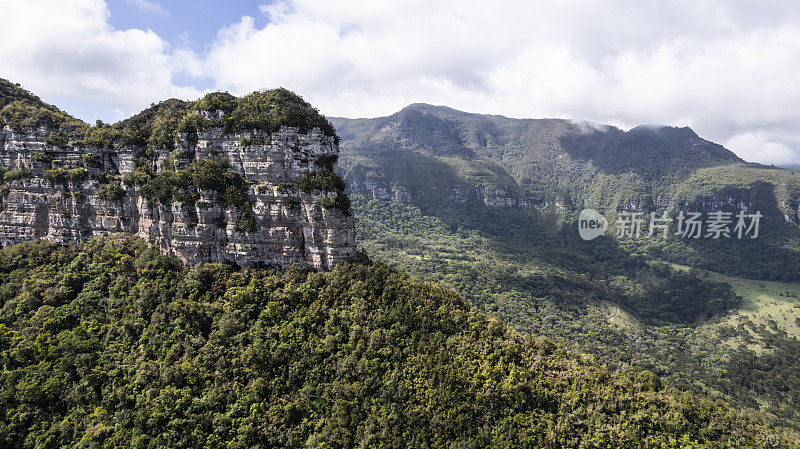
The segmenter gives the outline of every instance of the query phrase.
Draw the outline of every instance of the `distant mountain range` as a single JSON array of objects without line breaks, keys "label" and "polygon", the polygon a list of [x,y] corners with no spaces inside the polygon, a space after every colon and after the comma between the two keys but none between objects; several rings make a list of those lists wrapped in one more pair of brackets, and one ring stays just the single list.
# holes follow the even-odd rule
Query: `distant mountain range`
[{"label": "distant mountain range", "polygon": [[[535,207],[574,219],[578,211],[589,206],[613,217],[621,210],[668,212],[674,216],[679,211],[760,211],[764,216],[761,242],[737,242],[733,259],[721,269],[727,273],[757,278],[800,279],[800,269],[774,266],[755,270],[750,259],[763,259],[763,250],[782,255],[781,260],[800,263],[800,171],[745,162],[723,146],[701,138],[692,129],[643,124],[626,132],[611,126],[559,119],[519,119],[468,113],[441,106],[412,104],[391,116],[368,119],[330,118],[341,139],[340,167],[351,193],[422,206],[434,204],[476,202],[489,206]],[[727,251],[719,242],[697,241],[674,241],[671,248],[654,247],[651,241],[640,245],[658,257],[681,263],[691,262],[686,256],[674,257],[676,253],[700,252],[695,265],[721,270],[716,254]]]},{"label": "distant mountain range", "polygon": [[717,203],[730,203],[730,198],[718,198],[721,193],[744,201],[753,207],[778,211],[797,223],[800,203],[800,175],[795,171],[745,162],[723,146],[701,138],[692,129],[650,125],[638,126],[626,132],[611,126],[559,119],[513,119],[500,116],[467,113],[440,106],[413,104],[390,116],[371,119],[331,119],[342,140],[342,156],[347,180],[354,191],[372,190],[376,196],[414,197],[444,195],[460,200],[472,196],[496,205],[555,204],[570,209],[585,206],[608,210],[634,208],[644,210],[663,209],[704,196],[716,197]]}]

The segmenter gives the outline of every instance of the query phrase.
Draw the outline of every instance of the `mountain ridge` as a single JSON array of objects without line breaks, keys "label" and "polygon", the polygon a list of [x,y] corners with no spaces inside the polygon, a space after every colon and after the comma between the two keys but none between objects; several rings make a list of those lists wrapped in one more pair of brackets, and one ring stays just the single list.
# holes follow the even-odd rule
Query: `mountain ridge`
[{"label": "mountain ridge", "polygon": [[[746,162],[723,146],[700,137],[689,127],[640,125],[626,131],[607,125],[590,124],[567,119],[520,119],[461,112],[451,108],[417,103],[408,106],[392,115],[370,119],[329,118],[342,137],[343,160],[361,156],[359,152],[374,152],[380,149],[391,149],[380,156],[397,159],[394,163],[403,164],[401,150],[432,158],[459,158],[469,162],[490,163],[499,166],[514,180],[516,185],[503,186],[505,190],[520,190],[519,196],[505,201],[514,204],[544,204],[583,205],[602,210],[615,210],[634,206],[645,211],[668,207],[678,201],[678,182],[692,181],[697,170],[729,166],[737,170],[766,170],[774,167]],[[350,177],[353,185],[380,184],[383,191],[396,188],[378,174],[371,179]],[[781,198],[783,212],[798,221],[796,198]],[[343,167],[346,178],[350,171]],[[405,191],[414,189],[404,184]]]},{"label": "mountain ridge", "polygon": [[394,113],[386,116],[370,118],[327,117],[343,132],[348,133],[351,123],[362,123],[374,122],[376,129],[393,121],[408,121],[411,114],[418,113],[425,115],[431,115],[443,121],[455,118],[466,118],[477,120],[492,121],[495,126],[499,123],[514,123],[520,125],[526,125],[539,123],[550,124],[573,125],[587,132],[608,132],[627,135],[635,135],[667,132],[674,135],[698,139],[705,143],[721,147],[724,151],[719,153],[720,159],[739,162],[745,162],[734,153],[719,145],[705,139],[700,138],[692,128],[687,126],[673,126],[657,124],[644,124],[636,125],[626,132],[612,125],[602,124],[579,120],[556,118],[514,118],[496,114],[485,114],[461,111],[444,105],[435,105],[424,103],[413,103]]}]

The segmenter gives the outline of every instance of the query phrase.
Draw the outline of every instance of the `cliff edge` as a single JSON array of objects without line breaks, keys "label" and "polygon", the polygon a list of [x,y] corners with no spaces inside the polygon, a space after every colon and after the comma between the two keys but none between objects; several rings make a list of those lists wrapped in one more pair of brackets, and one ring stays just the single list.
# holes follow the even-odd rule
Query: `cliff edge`
[{"label": "cliff edge", "polygon": [[171,99],[154,105],[135,116],[112,125],[100,123],[89,126],[9,82],[0,79],[0,173],[0,242],[5,245],[42,237],[58,244],[85,240],[97,235],[122,232],[137,235],[188,263],[229,261],[242,266],[283,266],[301,261],[324,270],[355,254],[353,219],[342,181],[334,172],[339,150],[338,139],[329,122],[300,97],[284,89],[261,91],[240,98],[216,92],[194,102]]}]

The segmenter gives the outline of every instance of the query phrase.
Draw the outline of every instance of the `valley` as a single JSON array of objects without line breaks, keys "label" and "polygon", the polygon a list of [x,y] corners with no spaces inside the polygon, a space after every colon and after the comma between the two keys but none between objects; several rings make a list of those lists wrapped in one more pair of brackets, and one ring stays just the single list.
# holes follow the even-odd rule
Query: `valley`
[{"label": "valley", "polygon": [[[797,298],[800,287],[800,233],[796,224],[800,177],[796,171],[745,163],[720,146],[701,139],[689,129],[639,127],[626,133],[609,127],[588,127],[562,120],[520,120],[474,114],[426,105],[413,105],[392,116],[374,119],[332,119],[342,139],[341,170],[353,202],[358,246],[372,257],[426,279],[453,286],[476,306],[525,331],[552,338],[614,370],[630,365],[653,371],[673,385],[703,393],[766,416],[780,424],[796,427],[800,424],[800,397],[794,386],[800,374],[800,351]],[[593,207],[613,217],[618,210],[665,211],[673,215],[679,210],[758,210],[765,214],[761,236],[756,240],[666,239],[616,240],[607,236],[587,243],[578,238],[575,219],[582,207]]]}]

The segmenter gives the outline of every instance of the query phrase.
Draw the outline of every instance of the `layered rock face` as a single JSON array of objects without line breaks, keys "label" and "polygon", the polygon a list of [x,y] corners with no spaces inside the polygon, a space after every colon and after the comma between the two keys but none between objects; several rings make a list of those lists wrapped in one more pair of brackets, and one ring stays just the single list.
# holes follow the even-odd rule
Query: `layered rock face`
[{"label": "layered rock face", "polygon": [[142,237],[166,252],[174,253],[185,263],[230,261],[242,266],[262,266],[283,267],[296,262],[305,262],[318,269],[330,269],[338,262],[355,254],[354,229],[349,207],[331,207],[339,192],[314,189],[299,189],[296,182],[324,169],[320,161],[329,165],[339,152],[334,137],[325,135],[315,128],[305,134],[285,125],[273,133],[260,132],[228,133],[217,126],[188,135],[182,132],[173,150],[155,151],[147,163],[154,174],[176,170],[198,160],[228,161],[231,169],[244,177],[247,193],[247,210],[226,205],[219,190],[197,188],[197,200],[189,204],[176,201],[160,202],[144,198],[140,187],[129,181],[118,183],[114,194],[100,194],[107,179],[125,179],[140,166],[143,147],[102,148],[47,143],[48,130],[44,128],[19,132],[5,126],[0,133],[0,162],[7,170],[0,200],[0,242],[5,245],[42,237],[57,243],[85,240],[94,236],[109,233],[129,233]]}]

